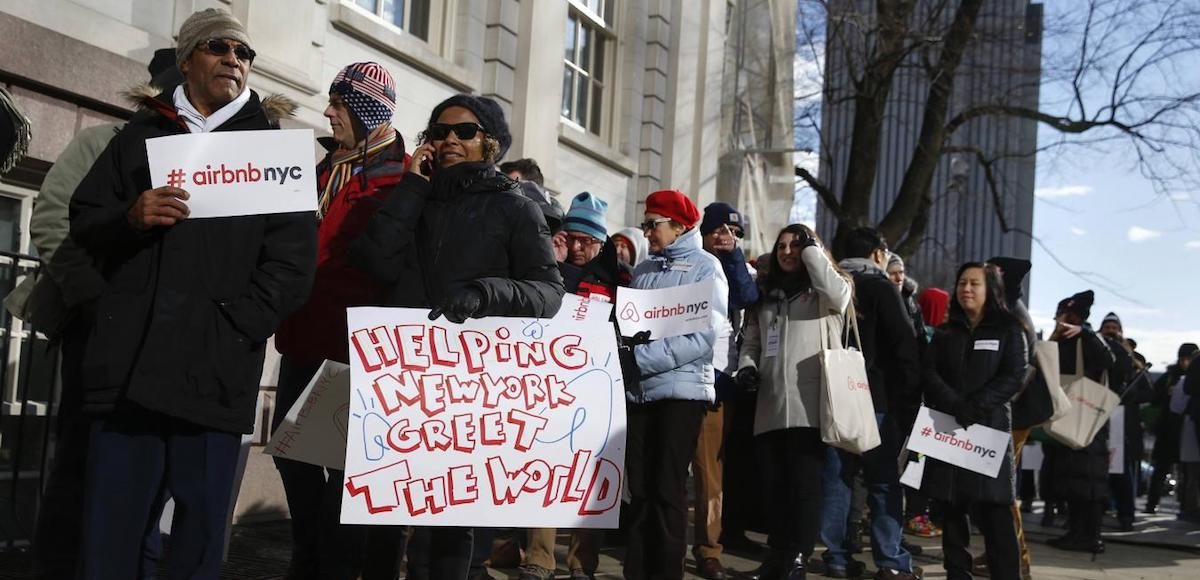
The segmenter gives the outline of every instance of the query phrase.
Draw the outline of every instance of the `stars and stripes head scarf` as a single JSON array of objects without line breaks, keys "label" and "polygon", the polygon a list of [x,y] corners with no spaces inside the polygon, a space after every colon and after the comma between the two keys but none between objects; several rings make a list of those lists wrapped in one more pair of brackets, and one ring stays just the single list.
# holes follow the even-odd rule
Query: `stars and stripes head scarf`
[{"label": "stars and stripes head scarf", "polygon": [[341,70],[331,84],[329,92],[341,97],[356,121],[366,129],[367,137],[361,148],[337,150],[332,156],[329,177],[322,190],[318,215],[323,216],[327,211],[334,197],[352,178],[356,169],[372,157],[391,146],[396,140],[397,136],[390,123],[395,107],[395,87],[393,79],[386,69],[374,62],[352,63]]}]

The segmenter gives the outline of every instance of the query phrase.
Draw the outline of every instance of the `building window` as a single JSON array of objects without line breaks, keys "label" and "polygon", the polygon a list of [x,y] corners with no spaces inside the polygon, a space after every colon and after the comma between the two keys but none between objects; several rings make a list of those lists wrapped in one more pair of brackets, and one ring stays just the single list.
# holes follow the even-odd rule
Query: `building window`
[{"label": "building window", "polygon": [[564,119],[598,136],[603,134],[602,130],[608,98],[607,91],[611,66],[609,46],[616,45],[613,41],[615,34],[611,26],[612,2],[608,0],[569,0],[570,6],[565,31],[565,43],[563,89],[561,114]]},{"label": "building window", "polygon": [[353,0],[356,5],[380,18],[392,26],[407,32],[425,41],[429,41],[430,20],[430,0]]}]

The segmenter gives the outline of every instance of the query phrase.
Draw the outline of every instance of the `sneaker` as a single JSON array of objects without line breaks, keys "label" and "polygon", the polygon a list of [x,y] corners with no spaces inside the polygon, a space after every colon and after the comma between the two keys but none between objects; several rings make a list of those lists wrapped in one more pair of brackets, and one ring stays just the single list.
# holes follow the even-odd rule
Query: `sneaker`
[{"label": "sneaker", "polygon": [[905,523],[905,530],[910,533],[919,537],[930,538],[940,537],[942,534],[942,530],[932,523],[928,515],[920,515],[912,518]]},{"label": "sneaker", "polygon": [[527,564],[519,567],[519,573],[518,580],[554,580],[554,572],[540,566]]},{"label": "sneaker", "polygon": [[594,574],[586,572],[582,569],[572,569],[570,575],[570,580],[595,580]]}]

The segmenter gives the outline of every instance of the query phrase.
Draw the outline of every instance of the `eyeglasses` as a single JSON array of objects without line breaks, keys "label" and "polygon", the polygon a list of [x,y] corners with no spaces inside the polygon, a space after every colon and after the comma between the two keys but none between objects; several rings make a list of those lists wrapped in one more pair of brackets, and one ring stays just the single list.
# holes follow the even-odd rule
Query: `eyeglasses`
[{"label": "eyeglasses", "polygon": [[671,221],[671,218],[658,218],[656,219],[649,219],[641,223],[640,226],[643,231],[649,231],[655,229],[659,224],[664,223]]},{"label": "eyeglasses", "polygon": [[207,51],[212,54],[218,56],[223,56],[227,54],[232,50],[236,58],[241,61],[252,62],[256,56],[256,52],[248,46],[239,43],[235,45],[227,41],[220,39],[209,39],[204,45]]},{"label": "eyeglasses", "polygon": [[425,132],[426,137],[432,141],[440,141],[446,139],[452,130],[458,139],[463,140],[470,140],[474,138],[479,131],[487,132],[480,124],[468,122],[454,124],[436,123],[429,125]]},{"label": "eyeglasses", "polygon": [[577,235],[567,234],[566,241],[568,247],[573,246],[577,244],[586,247],[590,247],[602,243],[600,240],[588,235]]},{"label": "eyeglasses", "polygon": [[744,237],[744,231],[740,228],[732,227],[727,224],[713,231],[714,233],[721,234],[730,235],[740,239]]}]

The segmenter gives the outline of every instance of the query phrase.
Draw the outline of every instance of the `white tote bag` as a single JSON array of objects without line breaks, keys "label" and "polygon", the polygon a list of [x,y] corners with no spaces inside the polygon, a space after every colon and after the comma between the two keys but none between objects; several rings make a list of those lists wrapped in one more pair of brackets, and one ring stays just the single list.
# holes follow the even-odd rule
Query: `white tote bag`
[{"label": "white tote bag", "polygon": [[1103,384],[1087,378],[1084,372],[1082,344],[1078,344],[1076,356],[1076,375],[1063,375],[1064,390],[1073,405],[1063,417],[1045,424],[1044,428],[1047,433],[1070,448],[1078,450],[1090,445],[1099,431],[1107,422],[1112,412],[1120,403],[1120,397],[1107,387],[1107,372],[1103,378]]},{"label": "white tote bag", "polygon": [[1070,411],[1072,404],[1063,387],[1059,372],[1060,364],[1058,343],[1054,341],[1038,341],[1035,345],[1035,357],[1048,389],[1052,405],[1053,413],[1048,421],[1052,421],[1062,418]]},{"label": "white tote bag", "polygon": [[[836,346],[831,344],[829,323],[824,321],[821,359],[822,371],[820,428],[822,439],[828,445],[860,455],[881,443],[863,355],[859,350],[847,348],[845,333]],[[855,335],[857,344],[862,345],[855,314],[852,307],[846,317]]]}]

